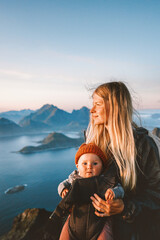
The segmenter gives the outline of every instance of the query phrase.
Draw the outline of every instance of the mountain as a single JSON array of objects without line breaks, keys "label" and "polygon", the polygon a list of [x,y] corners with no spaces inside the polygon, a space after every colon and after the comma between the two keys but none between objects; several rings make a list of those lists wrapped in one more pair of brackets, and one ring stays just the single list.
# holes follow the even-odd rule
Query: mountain
[{"label": "mountain", "polygon": [[89,109],[85,107],[83,107],[79,110],[73,110],[72,113],[69,113],[61,109],[60,109],[53,105],[46,104],[36,111],[25,117],[19,122],[20,126],[26,128],[30,129],[35,129],[35,128],[43,130],[45,129],[58,130],[72,130],[73,124],[74,126],[74,130],[76,130],[76,126],[77,126],[77,130],[85,129],[87,127],[89,120]]},{"label": "mountain", "polygon": [[35,111],[28,109],[23,109],[25,110],[15,111],[9,111],[0,113],[0,117],[6,118],[10,120],[16,122],[14,123],[19,123],[20,120],[26,116],[32,113],[33,112]]},{"label": "mountain", "polygon": [[71,122],[65,126],[63,126],[62,130],[67,132],[68,131],[81,131],[86,129],[87,127],[87,125],[83,125],[78,122],[75,122],[73,121]]},{"label": "mountain", "polygon": [[89,122],[89,117],[90,111],[87,107],[83,107],[79,110],[73,110],[71,114],[72,118],[71,116],[73,122],[77,122],[82,125],[87,126]]},{"label": "mountain", "polygon": [[22,128],[26,131],[32,132],[36,132],[40,131],[40,132],[44,130],[49,130],[50,128],[50,126],[49,125],[42,122],[36,121],[33,120],[27,117],[26,116],[24,120],[23,118],[23,124],[20,124]]},{"label": "mountain", "polygon": [[42,123],[51,128],[60,128],[58,127],[66,124],[69,123],[70,119],[70,114],[67,112],[58,108],[53,105],[46,104],[35,112],[25,117],[21,120],[19,124],[24,127],[28,126],[28,120],[34,121],[34,123]]},{"label": "mountain", "polygon": [[[7,118],[0,118],[3,119],[7,119],[5,120],[1,120],[0,127],[0,136],[4,136],[24,134],[41,133],[39,132],[48,131],[81,131],[86,129],[88,125],[89,121],[89,109],[85,107],[80,108],[82,109],[77,110],[73,110],[72,113],[67,112],[53,105],[47,104],[35,111],[29,110],[15,111],[11,111],[4,113],[0,113],[2,114],[6,114],[8,117],[13,118],[16,120],[24,115],[24,117],[20,120],[19,125]],[[26,116],[27,112],[28,113],[30,114]],[[4,125],[4,124],[5,121],[5,126],[1,126]]]},{"label": "mountain", "polygon": [[84,141],[84,139],[82,138],[72,138],[68,137],[61,133],[60,133],[55,132],[51,133],[45,138],[40,142],[43,143],[38,146],[27,146],[23,148],[18,152],[23,153],[33,153],[39,151],[49,150],[65,148],[76,147],[80,146]]},{"label": "mountain", "polygon": [[0,118],[0,135],[7,136],[12,135],[19,134],[23,132],[23,129],[18,125],[12,121],[5,118]]}]

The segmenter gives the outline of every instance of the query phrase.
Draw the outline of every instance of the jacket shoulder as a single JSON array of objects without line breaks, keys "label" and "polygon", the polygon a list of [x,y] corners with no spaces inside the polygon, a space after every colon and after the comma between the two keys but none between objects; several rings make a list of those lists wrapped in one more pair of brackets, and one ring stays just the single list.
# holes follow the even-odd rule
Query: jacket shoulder
[{"label": "jacket shoulder", "polygon": [[[158,147],[156,142],[155,141],[154,137],[149,132],[147,129],[140,127],[138,128],[137,128],[133,130],[137,151],[142,151],[140,150],[145,149],[146,151],[152,148],[157,152],[159,153],[158,151]],[[160,146],[160,143],[159,144]]]},{"label": "jacket shoulder", "polygon": [[[148,134],[148,132],[146,129],[140,128],[141,129],[136,129],[134,132],[136,149],[137,151],[136,156],[137,154],[136,160],[138,165],[138,169],[142,169],[141,170],[145,176],[146,177],[152,174],[153,175],[155,175],[151,173],[158,172],[154,174],[158,174],[160,177],[160,158],[157,145],[156,144],[152,137],[151,138]],[[154,178],[155,178],[155,176],[151,176]]]}]

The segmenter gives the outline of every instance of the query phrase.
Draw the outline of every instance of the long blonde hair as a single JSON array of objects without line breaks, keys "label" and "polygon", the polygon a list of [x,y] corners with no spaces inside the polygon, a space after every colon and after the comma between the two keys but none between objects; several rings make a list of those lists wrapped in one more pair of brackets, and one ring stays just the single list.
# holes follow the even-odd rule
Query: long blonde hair
[{"label": "long blonde hair", "polygon": [[122,184],[125,189],[134,189],[136,185],[136,172],[135,163],[136,151],[134,138],[133,134],[132,119],[133,109],[131,96],[129,91],[126,86],[123,82],[110,82],[101,85],[95,90],[93,94],[95,93],[99,96],[103,98],[105,106],[108,100],[110,108],[107,124],[102,125],[94,125],[94,122],[91,116],[90,121],[86,134],[86,143],[93,142],[99,146],[106,153],[110,151],[113,155],[119,168]]}]

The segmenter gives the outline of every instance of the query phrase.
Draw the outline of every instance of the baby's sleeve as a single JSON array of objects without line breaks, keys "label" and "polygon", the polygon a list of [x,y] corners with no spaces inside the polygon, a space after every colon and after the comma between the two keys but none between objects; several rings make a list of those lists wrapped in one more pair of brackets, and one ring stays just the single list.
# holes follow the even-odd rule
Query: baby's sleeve
[{"label": "baby's sleeve", "polygon": [[76,170],[74,171],[69,175],[68,179],[65,180],[61,182],[58,186],[58,194],[61,196],[62,193],[65,188],[67,188],[69,190],[71,186],[73,181],[77,178],[78,174],[78,173]]},{"label": "baby's sleeve", "polygon": [[115,197],[113,198],[118,199],[122,199],[124,196],[124,190],[120,183],[119,183],[113,188],[111,188],[115,195]]},{"label": "baby's sleeve", "polygon": [[68,180],[67,178],[66,180],[62,181],[58,186],[58,194],[61,196],[62,193],[65,188],[69,189],[71,185]]}]

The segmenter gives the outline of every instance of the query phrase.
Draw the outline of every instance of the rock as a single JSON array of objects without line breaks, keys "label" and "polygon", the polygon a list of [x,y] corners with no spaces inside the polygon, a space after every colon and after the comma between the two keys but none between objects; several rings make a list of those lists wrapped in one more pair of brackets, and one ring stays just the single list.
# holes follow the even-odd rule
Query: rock
[{"label": "rock", "polygon": [[14,187],[10,188],[5,191],[5,194],[11,194],[19,192],[23,190],[24,190],[27,185],[28,184],[23,184],[25,185],[18,185]]},{"label": "rock", "polygon": [[27,209],[22,213],[15,217],[13,223],[12,228],[9,232],[4,235],[0,237],[0,240],[57,240],[59,239],[59,235],[64,222],[64,219],[55,227],[55,224],[48,218],[51,214],[51,212],[47,211],[44,209],[38,209],[34,208],[32,209]]},{"label": "rock", "polygon": [[160,128],[154,128],[152,132],[153,134],[160,138]]}]

